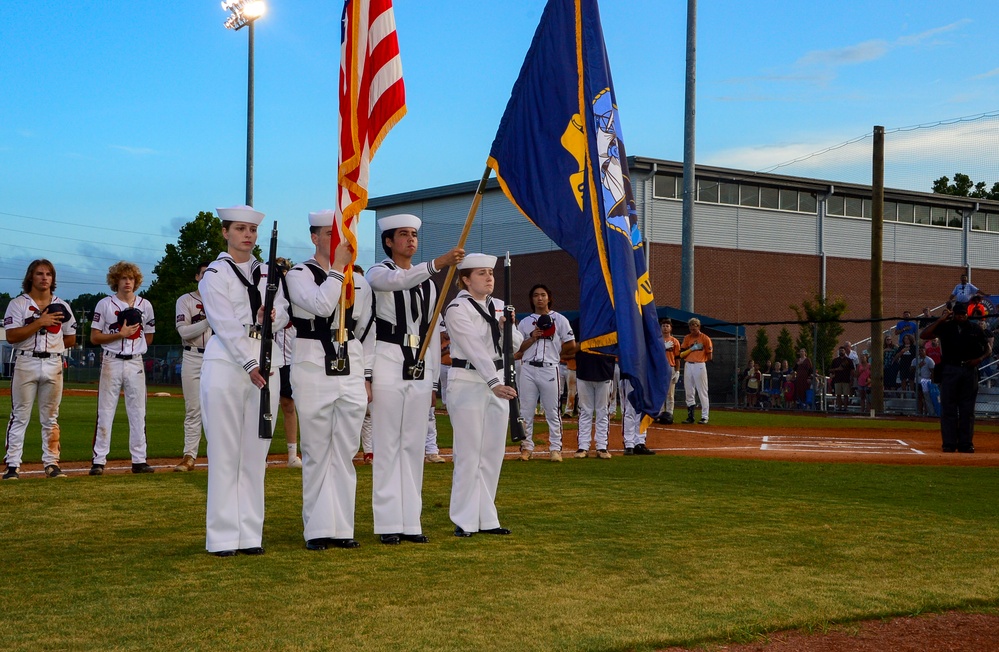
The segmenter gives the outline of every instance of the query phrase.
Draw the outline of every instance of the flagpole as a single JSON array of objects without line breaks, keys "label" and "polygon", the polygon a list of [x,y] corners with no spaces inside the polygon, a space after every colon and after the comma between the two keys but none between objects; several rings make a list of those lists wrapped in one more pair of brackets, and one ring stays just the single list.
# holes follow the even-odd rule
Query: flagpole
[{"label": "flagpole", "polygon": [[[491,173],[491,168],[487,166],[478,185],[456,248],[462,248],[470,232],[471,226],[480,203],[487,183]],[[435,326],[443,307],[450,284],[453,278],[456,266],[452,264],[448,267],[448,271],[441,291],[429,322],[431,329]],[[431,338],[425,336],[417,360],[417,365],[423,362]]]}]

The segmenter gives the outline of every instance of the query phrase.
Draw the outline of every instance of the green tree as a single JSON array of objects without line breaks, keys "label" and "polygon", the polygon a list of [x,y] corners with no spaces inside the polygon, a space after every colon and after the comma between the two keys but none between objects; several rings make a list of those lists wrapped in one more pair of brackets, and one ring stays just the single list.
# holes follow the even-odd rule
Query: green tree
[{"label": "green tree", "polygon": [[9,293],[3,292],[0,295],[0,314],[5,314],[8,306],[13,297]]},{"label": "green tree", "polygon": [[755,340],[755,345],[750,354],[750,358],[756,362],[762,368],[771,358],[771,352],[767,333],[765,328],[761,327],[756,331]]},{"label": "green tree", "polygon": [[78,321],[77,330],[78,337],[77,342],[86,348],[92,346],[89,339],[90,333],[90,327],[94,310],[98,302],[107,295],[104,294],[84,293],[69,301],[70,306],[75,316]]},{"label": "green tree", "polygon": [[786,327],[782,327],[777,339],[777,344],[775,352],[775,359],[779,361],[787,361],[790,366],[796,358],[794,343],[790,332]]},{"label": "green tree", "polygon": [[[199,263],[213,260],[221,252],[226,250],[226,244],[221,233],[221,221],[211,212],[201,211],[194,219],[181,227],[177,243],[165,245],[165,254],[152,271],[157,277],[141,296],[151,302],[162,327],[156,331],[156,344],[180,344],[180,338],[175,328],[163,328],[162,325],[174,323],[174,312],[177,299],[185,293],[196,289],[195,277]],[[254,253],[259,255],[259,248]]]},{"label": "green tree", "polygon": [[974,182],[969,175],[961,173],[955,173],[953,184],[947,176],[942,176],[933,182],[932,190],[934,193],[973,198],[999,200],[999,182],[994,183],[991,189],[986,189],[986,182]]},{"label": "green tree", "polygon": [[807,321],[809,324],[802,324],[798,339],[798,345],[811,355],[812,351],[812,329],[815,324],[817,352],[817,360],[813,360],[813,364],[824,374],[830,363],[838,345],[840,336],[844,330],[838,321],[846,311],[847,304],[841,297],[824,299],[817,293],[812,300],[803,300],[801,306],[790,305],[800,321]]}]

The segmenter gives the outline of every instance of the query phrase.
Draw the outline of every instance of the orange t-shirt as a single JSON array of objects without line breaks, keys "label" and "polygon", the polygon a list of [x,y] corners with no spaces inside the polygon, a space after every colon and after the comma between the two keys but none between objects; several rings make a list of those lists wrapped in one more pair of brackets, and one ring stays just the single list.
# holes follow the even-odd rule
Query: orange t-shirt
[{"label": "orange t-shirt", "polygon": [[680,347],[680,343],[678,339],[671,336],[667,341],[673,341],[673,347],[669,349],[666,349],[666,355],[668,363],[672,368],[676,369],[677,365]]},{"label": "orange t-shirt", "polygon": [[702,349],[691,352],[684,358],[686,362],[707,362],[710,358],[713,351],[712,340],[702,332],[695,337],[690,334],[686,335],[680,349],[688,349],[696,343],[701,343]]}]

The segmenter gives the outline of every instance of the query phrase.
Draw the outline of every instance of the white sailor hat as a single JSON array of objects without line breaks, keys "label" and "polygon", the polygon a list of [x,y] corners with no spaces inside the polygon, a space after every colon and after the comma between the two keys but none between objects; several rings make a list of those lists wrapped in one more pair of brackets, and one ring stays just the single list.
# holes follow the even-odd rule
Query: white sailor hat
[{"label": "white sailor hat", "polygon": [[457,266],[460,270],[476,268],[487,268],[491,269],[495,268],[497,261],[497,257],[495,256],[479,253],[466,254],[462,261]]},{"label": "white sailor hat", "polygon": [[411,214],[398,214],[378,219],[378,224],[379,228],[382,233],[392,229],[407,227],[413,228],[418,230],[421,226],[422,222],[419,217]]},{"label": "white sailor hat", "polygon": [[309,213],[309,222],[311,227],[317,227],[332,226],[334,223],[335,215],[335,211],[331,209],[323,209],[323,210]]},{"label": "white sailor hat", "polygon": [[263,221],[264,214],[245,204],[226,208],[217,208],[216,211],[219,217],[223,221],[240,222],[258,225]]}]

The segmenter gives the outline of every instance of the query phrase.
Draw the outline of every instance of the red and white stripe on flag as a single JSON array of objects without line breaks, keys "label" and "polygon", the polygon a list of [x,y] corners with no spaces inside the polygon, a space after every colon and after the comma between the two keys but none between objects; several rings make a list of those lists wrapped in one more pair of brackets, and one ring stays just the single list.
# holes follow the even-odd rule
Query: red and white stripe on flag
[{"label": "red and white stripe on flag", "polygon": [[[345,0],[343,13],[339,97],[339,146],[336,233],[331,244],[331,256],[341,237],[352,245],[355,258],[357,250],[356,229],[360,212],[366,207],[368,199],[369,163],[387,133],[406,114],[405,91],[392,0]],[[344,285],[350,293],[353,287],[351,270],[348,266]]]}]

